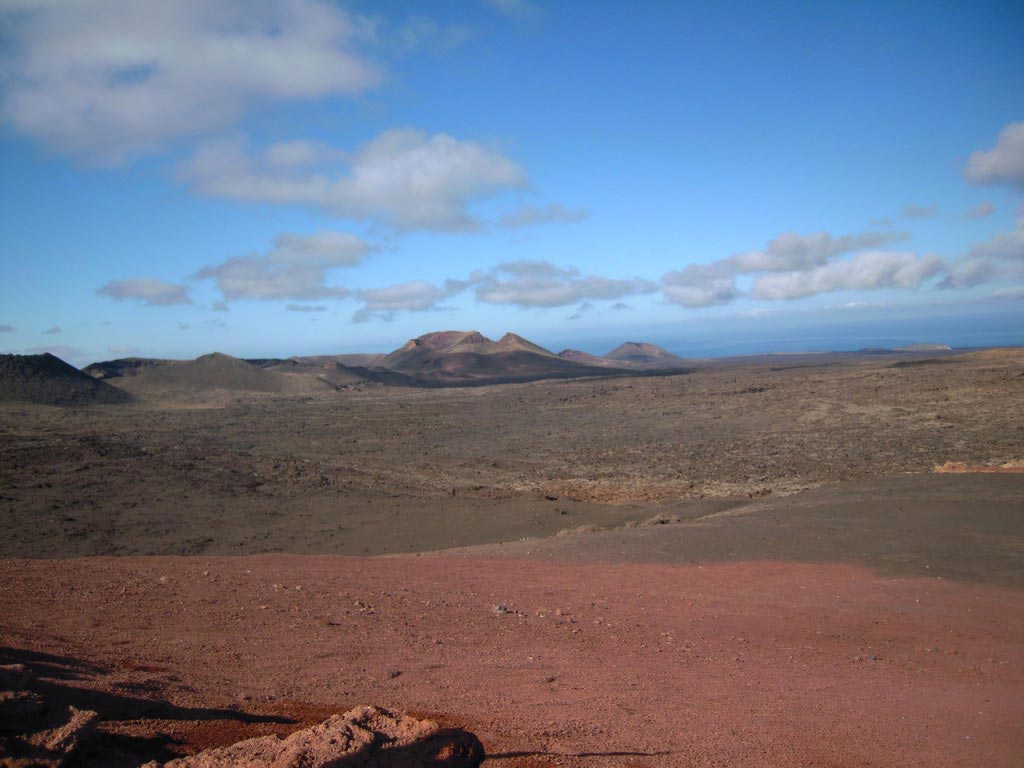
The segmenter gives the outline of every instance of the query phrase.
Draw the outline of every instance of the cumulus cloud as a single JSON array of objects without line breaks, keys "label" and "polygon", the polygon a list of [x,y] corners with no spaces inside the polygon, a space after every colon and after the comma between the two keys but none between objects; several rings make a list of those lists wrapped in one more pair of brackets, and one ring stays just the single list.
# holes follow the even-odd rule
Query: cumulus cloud
[{"label": "cumulus cloud", "polygon": [[61,327],[57,326],[53,326],[43,332],[47,335],[58,335],[62,333]]},{"label": "cumulus cloud", "polygon": [[866,231],[852,235],[834,236],[826,232],[817,232],[803,235],[793,232],[785,232],[768,242],[763,249],[744,252],[713,262],[689,265],[683,269],[669,272],[662,277],[662,292],[667,301],[690,308],[708,307],[730,303],[743,295],[736,284],[736,278],[743,275],[771,273],[800,273],[823,267],[836,257],[857,250],[872,248],[907,239],[908,233],[887,231]]},{"label": "cumulus cloud", "polygon": [[376,289],[359,290],[356,296],[363,302],[363,306],[356,312],[353,318],[354,322],[363,322],[375,318],[389,321],[400,311],[420,312],[440,309],[440,302],[465,290],[479,275],[466,280],[447,279],[441,287],[422,281],[412,281]]},{"label": "cumulus cloud", "polygon": [[148,306],[158,306],[192,304],[187,286],[149,278],[139,278],[137,279],[114,280],[99,288],[96,293],[116,299],[135,299]]},{"label": "cumulus cloud", "polygon": [[910,203],[905,205],[902,210],[904,217],[912,219],[929,219],[934,217],[939,207],[935,204],[925,205],[923,206]]},{"label": "cumulus cloud", "polygon": [[1006,184],[1024,190],[1024,121],[1007,125],[1000,133],[995,147],[989,150],[974,151],[968,158],[964,173],[968,180],[977,184]]},{"label": "cumulus cloud", "polygon": [[884,288],[918,288],[927,280],[943,271],[946,267],[945,262],[937,256],[931,255],[919,256],[914,253],[882,251],[865,251],[857,254],[847,260],[833,262],[810,270],[763,275],[755,280],[752,292],[754,298],[772,300],[790,300],[821,293],[843,290],[864,290]]},{"label": "cumulus cloud", "polygon": [[657,284],[638,278],[622,280],[582,274],[574,267],[559,267],[548,262],[524,260],[500,264],[485,271],[475,271],[465,279],[447,279],[440,285],[416,281],[375,289],[358,291],[356,295],[364,304],[356,313],[354,319],[360,321],[376,318],[390,320],[399,311],[429,311],[443,308],[442,301],[474,288],[476,300],[483,303],[520,306],[526,308],[546,308],[579,304],[578,313],[590,310],[593,301],[608,300],[657,290]]},{"label": "cumulus cloud", "polygon": [[949,273],[941,282],[940,287],[948,289],[968,288],[991,282],[999,276],[1000,270],[996,261],[990,258],[970,258],[951,267]]},{"label": "cumulus cloud", "polygon": [[657,289],[657,285],[641,278],[615,279],[582,274],[575,267],[558,267],[548,262],[523,260],[501,264],[490,270],[476,286],[475,294],[478,301],[494,304],[505,304],[531,308],[563,306],[587,300],[609,300],[642,293],[649,293]]},{"label": "cumulus cloud", "polygon": [[520,19],[527,19],[535,17],[540,11],[538,6],[528,0],[484,0],[486,4],[503,14],[510,17]]},{"label": "cumulus cloud", "polygon": [[986,201],[981,203],[978,205],[971,208],[967,213],[967,217],[971,219],[980,219],[988,216],[995,212],[995,206],[990,202]]},{"label": "cumulus cloud", "polygon": [[970,256],[974,258],[994,259],[1016,261],[1024,261],[1024,215],[1017,222],[1015,230],[998,234],[986,241],[976,245],[971,249]]},{"label": "cumulus cloud", "polygon": [[720,263],[725,267],[725,276],[761,272],[778,272],[805,269],[825,264],[833,257],[856,250],[875,248],[889,243],[905,240],[910,236],[905,232],[891,232],[867,231],[856,234],[835,237],[826,232],[817,232],[803,235],[793,232],[784,232],[769,242],[764,249],[734,255]]},{"label": "cumulus cloud", "polygon": [[272,160],[279,155],[302,154],[291,150],[283,153],[278,144],[254,154],[238,141],[208,143],[179,168],[179,175],[200,195],[243,201],[311,206],[345,218],[380,223],[402,230],[422,229],[455,231],[479,228],[479,222],[468,209],[473,203],[526,184],[525,171],[499,152],[473,141],[461,141],[445,134],[428,135],[413,129],[397,129],[385,131],[345,159],[323,160],[305,159],[288,165]]},{"label": "cumulus cloud", "polygon": [[947,277],[940,286],[951,289],[972,287],[1000,280],[1024,280],[1024,217],[1022,217],[1013,231],[996,234],[991,238],[972,247],[965,260],[954,266]]},{"label": "cumulus cloud", "polygon": [[308,235],[286,234],[278,235],[269,253],[234,257],[220,264],[201,269],[195,276],[199,280],[214,279],[226,302],[241,299],[275,300],[288,299],[305,300],[323,298],[343,298],[351,292],[346,288],[327,284],[328,271],[336,268],[354,265],[376,247],[352,234],[327,231]]},{"label": "cumulus cloud", "polygon": [[500,225],[505,228],[516,229],[548,223],[571,223],[585,219],[587,215],[586,210],[568,208],[558,203],[554,203],[541,207],[526,205],[511,213],[503,216],[500,220]]},{"label": "cumulus cloud", "polygon": [[280,3],[269,0],[175,0],[102,0],[86,3],[51,0],[9,0],[0,7],[0,25],[5,31],[5,45],[0,48],[0,73],[4,74],[3,117],[20,133],[76,156],[103,163],[115,163],[155,149],[174,138],[208,132],[231,124],[247,111],[268,103],[364,92],[382,79],[377,66],[356,50],[370,26],[332,3],[310,0]]},{"label": "cumulus cloud", "polygon": [[448,51],[461,45],[473,37],[473,31],[467,26],[460,24],[443,24],[426,16],[414,15],[396,28],[392,37],[396,48],[404,52],[423,50],[440,53]]},{"label": "cumulus cloud", "polygon": [[700,308],[729,303],[742,295],[737,288],[734,278],[718,278],[694,280],[684,271],[669,273],[663,278],[663,295],[667,301],[689,308]]}]

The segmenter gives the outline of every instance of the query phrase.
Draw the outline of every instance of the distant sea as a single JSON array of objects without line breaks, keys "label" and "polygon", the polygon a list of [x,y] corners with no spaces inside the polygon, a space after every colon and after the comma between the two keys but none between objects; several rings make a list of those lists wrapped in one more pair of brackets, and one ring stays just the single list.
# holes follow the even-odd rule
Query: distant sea
[{"label": "distant sea", "polygon": [[971,348],[1001,346],[1024,346],[1024,302],[1018,302],[1019,306],[1000,308],[994,311],[935,313],[924,316],[898,312],[815,313],[809,316],[708,318],[705,322],[695,323],[691,321],[671,326],[624,329],[621,335],[600,334],[574,342],[570,339],[536,340],[556,352],[567,347],[580,349],[595,354],[604,354],[625,341],[642,341],[655,344],[683,357],[719,357],[741,355],[819,351],[853,351],[866,348],[896,348],[920,343],[941,344],[957,348]]}]

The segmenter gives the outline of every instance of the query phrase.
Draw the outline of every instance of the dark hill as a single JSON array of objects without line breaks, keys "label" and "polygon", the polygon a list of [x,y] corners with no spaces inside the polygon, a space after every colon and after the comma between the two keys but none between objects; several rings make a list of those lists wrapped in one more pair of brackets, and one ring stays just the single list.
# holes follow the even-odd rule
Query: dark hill
[{"label": "dark hill", "polygon": [[13,402],[25,402],[54,405],[79,405],[124,403],[131,399],[127,393],[102,381],[96,379],[49,353],[38,355],[0,355],[0,401]]},{"label": "dark hill", "polygon": [[226,390],[260,392],[282,392],[288,389],[289,380],[282,374],[274,371],[262,369],[242,360],[218,352],[200,357],[194,360],[149,367],[119,381],[123,387],[136,394],[146,394],[164,392],[184,394],[194,394],[211,390]]},{"label": "dark hill", "polygon": [[149,368],[176,364],[180,361],[161,359],[131,357],[93,363],[82,369],[86,373],[95,378],[103,380],[120,378],[135,375]]}]

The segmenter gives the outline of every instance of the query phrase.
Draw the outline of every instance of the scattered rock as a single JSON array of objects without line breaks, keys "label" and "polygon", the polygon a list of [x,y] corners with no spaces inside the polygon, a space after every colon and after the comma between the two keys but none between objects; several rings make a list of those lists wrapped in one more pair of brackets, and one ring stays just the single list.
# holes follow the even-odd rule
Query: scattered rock
[{"label": "scattered rock", "polygon": [[681,518],[677,515],[668,515],[660,513],[646,520],[641,524],[644,526],[650,526],[672,524],[681,522]]},{"label": "scattered rock", "polygon": [[506,605],[502,604],[499,604],[494,606],[492,610],[494,614],[500,615],[504,615],[510,613],[510,611]]},{"label": "scattered rock", "polygon": [[66,765],[78,747],[94,730],[98,717],[94,711],[80,710],[71,705],[55,727],[45,727],[41,730],[23,732],[13,736],[0,736],[0,765],[4,768],[61,768]]}]

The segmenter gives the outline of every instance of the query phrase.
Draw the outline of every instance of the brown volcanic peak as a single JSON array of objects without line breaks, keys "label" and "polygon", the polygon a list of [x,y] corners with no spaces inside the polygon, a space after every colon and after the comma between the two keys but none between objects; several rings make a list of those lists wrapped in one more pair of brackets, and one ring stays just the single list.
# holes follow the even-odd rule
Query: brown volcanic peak
[{"label": "brown volcanic peak", "polygon": [[428,334],[409,341],[404,346],[385,357],[378,365],[391,370],[418,377],[424,385],[523,381],[556,377],[569,377],[602,374],[601,370],[562,359],[542,347],[513,333],[506,333],[497,343],[477,332],[446,331]]},{"label": "brown volcanic peak", "polygon": [[0,402],[26,402],[53,405],[78,405],[123,403],[131,399],[127,393],[102,381],[96,379],[49,353],[38,355],[0,355]]},{"label": "brown volcanic peak", "polygon": [[669,364],[684,363],[683,359],[658,346],[642,342],[626,342],[605,355],[605,359],[621,362],[626,362],[636,364]]},{"label": "brown volcanic peak", "polygon": [[493,343],[489,339],[477,331],[441,331],[429,333],[409,341],[402,349],[410,349],[423,348],[438,351],[452,351],[457,347],[464,347],[469,345]]},{"label": "brown volcanic peak", "polygon": [[512,332],[507,332],[494,346],[501,351],[525,351],[547,356],[556,357],[553,353],[546,349]]}]

